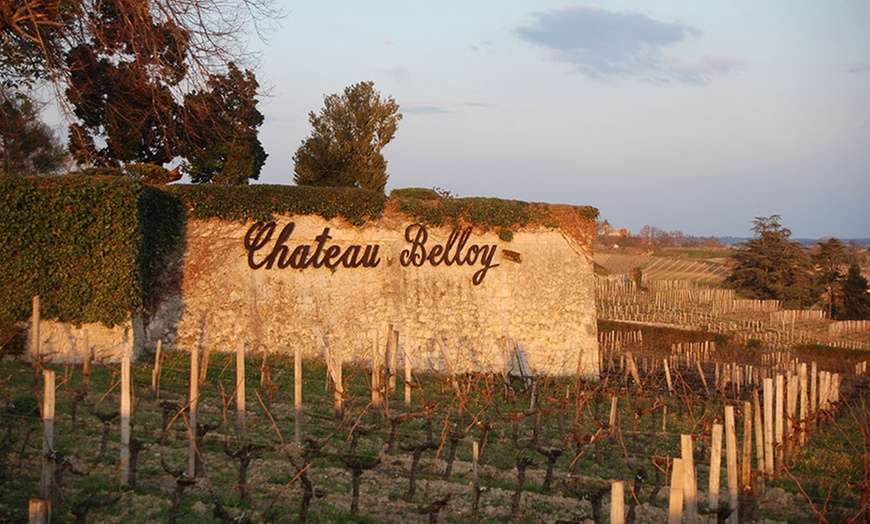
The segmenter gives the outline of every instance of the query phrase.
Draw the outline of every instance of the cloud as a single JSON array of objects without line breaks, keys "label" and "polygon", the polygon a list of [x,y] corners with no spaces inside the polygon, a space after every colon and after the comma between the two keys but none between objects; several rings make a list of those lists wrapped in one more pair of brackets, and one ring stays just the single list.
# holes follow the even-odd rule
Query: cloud
[{"label": "cloud", "polygon": [[400,111],[403,113],[416,114],[448,114],[453,112],[442,106],[432,105],[402,104]]},{"label": "cloud", "polygon": [[657,82],[680,81],[690,83],[707,83],[712,75],[724,73],[742,65],[742,60],[720,57],[706,56],[693,60],[685,60],[667,55],[662,49],[701,35],[700,31],[686,25],[655,20],[642,13],[614,12],[590,6],[572,5],[560,9],[533,13],[534,24],[516,27],[513,32],[523,40],[549,48],[552,59],[574,64],[580,72],[591,78],[614,77],[636,77]]},{"label": "cloud", "polygon": [[487,109],[495,107],[493,104],[473,101],[427,100],[428,101],[407,102],[401,104],[401,112],[405,113],[437,115],[462,113],[464,109]]},{"label": "cloud", "polygon": [[870,63],[854,63],[850,64],[845,64],[844,68],[847,73],[870,73]]}]

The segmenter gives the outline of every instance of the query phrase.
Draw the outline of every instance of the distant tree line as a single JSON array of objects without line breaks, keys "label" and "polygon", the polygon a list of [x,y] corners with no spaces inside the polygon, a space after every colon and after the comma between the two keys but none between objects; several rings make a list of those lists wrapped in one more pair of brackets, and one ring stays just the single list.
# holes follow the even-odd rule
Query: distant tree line
[{"label": "distant tree line", "polygon": [[654,226],[644,225],[636,235],[622,234],[625,230],[612,230],[606,220],[598,226],[599,234],[597,239],[600,244],[610,247],[616,246],[623,247],[630,247],[650,249],[674,247],[723,247],[722,241],[715,237],[700,237],[692,236],[678,230],[667,230]]}]

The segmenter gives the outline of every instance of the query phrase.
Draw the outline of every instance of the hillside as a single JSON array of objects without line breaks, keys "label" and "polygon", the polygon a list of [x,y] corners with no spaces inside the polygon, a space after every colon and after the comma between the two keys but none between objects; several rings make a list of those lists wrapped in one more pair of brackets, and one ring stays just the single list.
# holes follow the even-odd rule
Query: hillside
[{"label": "hillside", "polygon": [[595,256],[596,272],[600,277],[611,278],[618,278],[622,275],[628,275],[635,268],[640,268],[645,282],[661,280],[682,280],[701,283],[709,283],[713,284],[722,282],[728,273],[730,249],[671,248],[663,250],[647,250],[631,248],[609,248],[602,246],[596,246]]}]

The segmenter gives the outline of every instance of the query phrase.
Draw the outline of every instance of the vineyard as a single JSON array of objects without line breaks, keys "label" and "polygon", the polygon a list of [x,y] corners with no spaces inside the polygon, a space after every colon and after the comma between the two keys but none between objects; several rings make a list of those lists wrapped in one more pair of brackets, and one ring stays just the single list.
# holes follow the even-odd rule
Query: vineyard
[{"label": "vineyard", "polygon": [[792,353],[749,349],[719,336],[647,327],[639,329],[603,322],[600,326],[602,379],[589,381],[524,374],[451,374],[447,369],[402,375],[383,358],[372,368],[373,347],[363,347],[359,360],[339,371],[320,360],[302,360],[286,353],[248,354],[241,360],[227,353],[197,356],[198,352],[158,352],[130,365],[103,364],[39,367],[8,359],[2,362],[5,434],[2,441],[0,521],[19,522],[26,520],[29,501],[44,496],[56,521],[99,522],[321,522],[440,521],[602,522],[617,514],[629,522],[666,522],[676,504],[688,519],[727,519],[739,513],[741,522],[831,520],[865,515],[870,468],[853,457],[867,456],[866,362],[860,353],[828,359],[824,352]]},{"label": "vineyard", "polygon": [[[796,344],[816,344],[856,350],[870,350],[870,321],[832,321],[823,310],[785,310],[777,300],[746,300],[738,298],[734,291],[719,286],[727,275],[727,251],[686,251],[678,256],[676,250],[665,256],[655,256],[651,253],[624,253],[607,250],[594,256],[599,277],[596,281],[596,305],[599,319],[681,327],[692,330],[703,330],[735,337],[745,342],[752,340],[774,347],[786,348]],[[642,281],[639,286],[630,276],[633,270],[640,270]]]},{"label": "vineyard", "polygon": [[721,283],[728,274],[727,251],[709,252],[674,251],[663,256],[655,254],[651,251],[624,250],[620,253],[613,250],[596,251],[595,260],[599,273],[612,278],[630,274],[635,268],[641,271],[646,281],[686,281],[710,284]]},{"label": "vineyard", "polygon": [[[870,515],[870,430],[868,359],[870,322],[830,322],[821,311],[785,311],[778,302],[740,300],[732,291],[706,285],[722,276],[715,262],[688,258],[671,262],[646,259],[640,284],[620,275],[596,279],[600,377],[594,380],[535,374],[513,340],[500,343],[516,352],[506,370],[486,373],[453,373],[448,356],[463,341],[435,338],[443,356],[431,369],[412,368],[395,331],[381,347],[378,336],[362,335],[353,362],[335,362],[324,345],[323,358],[303,360],[297,350],[247,351],[241,342],[234,351],[220,352],[153,349],[135,362],[92,362],[91,348],[83,347],[78,365],[52,365],[5,354],[0,364],[5,430],[0,440],[0,522],[47,522],[47,512],[57,522],[562,522],[806,522],[866,521]],[[603,261],[611,267],[634,267],[631,256]]]}]

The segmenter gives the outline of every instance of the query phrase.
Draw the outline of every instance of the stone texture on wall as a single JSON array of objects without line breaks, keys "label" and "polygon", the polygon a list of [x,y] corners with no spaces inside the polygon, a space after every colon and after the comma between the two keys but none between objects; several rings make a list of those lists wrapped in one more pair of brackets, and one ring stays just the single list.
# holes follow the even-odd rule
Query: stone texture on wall
[{"label": "stone texture on wall", "polygon": [[[496,232],[473,228],[462,249],[456,250],[461,241],[451,227],[428,227],[426,242],[410,253],[420,231],[411,218],[389,210],[381,219],[354,227],[339,218],[327,221],[317,216],[279,216],[272,238],[250,258],[244,242],[253,222],[189,221],[182,258],[179,262],[180,291],[166,297],[148,321],[146,345],[160,338],[169,346],[231,351],[244,342],[249,351],[288,351],[298,344],[308,356],[321,356],[324,346],[344,361],[369,360],[375,343],[381,352],[392,329],[398,332],[400,347],[416,370],[502,371],[519,357],[538,373],[599,375],[591,244],[594,227],[569,206],[552,206],[563,227],[556,229],[536,226],[516,231],[511,242],[501,241]],[[292,251],[302,244],[310,246],[309,255],[316,250],[317,238],[328,228],[329,239],[323,239],[324,251],[333,246],[333,262],[351,246],[360,246],[360,257],[366,246],[378,246],[377,265],[369,267],[278,268],[281,252],[277,252],[271,270],[266,261],[285,225],[295,224],[286,241],[285,265],[291,262]],[[452,234],[455,238],[446,255],[451,262],[458,252],[464,265],[444,263],[443,251],[420,265],[403,266],[425,247],[429,256],[434,245],[447,245]],[[480,275],[491,253],[491,266]]]},{"label": "stone texture on wall", "polygon": [[[41,319],[39,331],[39,358],[46,362],[58,362],[81,363],[86,356],[85,351],[89,351],[91,361],[99,363],[115,363],[120,361],[124,351],[139,353],[145,338],[142,318],[137,316],[119,325],[109,327],[100,323],[90,323],[79,325],[73,325],[49,319]],[[30,330],[27,335],[28,353],[31,359],[38,353],[33,351]]]}]

